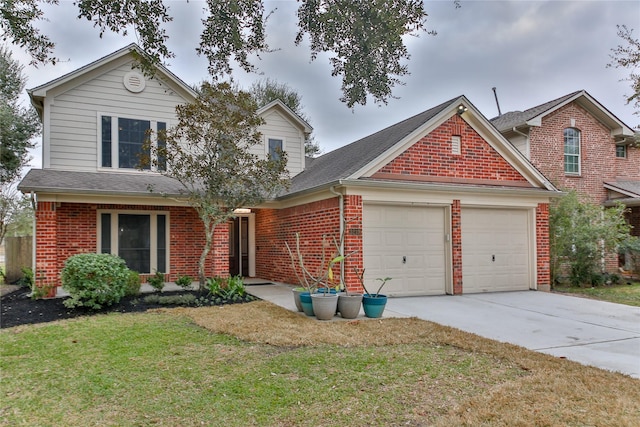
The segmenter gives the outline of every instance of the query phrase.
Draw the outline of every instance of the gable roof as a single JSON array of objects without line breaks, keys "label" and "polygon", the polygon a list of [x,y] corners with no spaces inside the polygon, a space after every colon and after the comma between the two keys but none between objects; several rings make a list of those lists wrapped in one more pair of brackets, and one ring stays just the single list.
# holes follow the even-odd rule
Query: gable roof
[{"label": "gable roof", "polygon": [[633,130],[603,106],[589,94],[584,90],[580,90],[523,111],[512,111],[496,117],[490,120],[500,132],[505,132],[520,127],[540,126],[544,117],[572,102],[576,102],[611,130],[612,135],[618,137],[631,137],[635,134]]},{"label": "gable roof", "polygon": [[430,129],[455,114],[460,106],[464,107],[466,121],[475,129],[480,131],[489,139],[495,141],[504,157],[530,181],[535,181],[536,185],[551,191],[557,191],[553,185],[518,151],[514,148],[464,96],[459,96],[388,127],[361,139],[309,161],[305,170],[293,178],[288,195],[330,185],[347,180],[351,181],[366,177],[379,165],[390,160],[420,135],[426,134]]},{"label": "gable roof", "polygon": [[[57,88],[67,84],[71,84],[92,72],[97,71],[103,68],[108,69],[110,64],[129,60],[134,58],[132,52],[142,55],[146,54],[136,43],[132,43],[120,49],[77,69],[55,79],[27,91],[35,108],[40,112],[42,111],[42,103],[47,94]],[[192,88],[161,64],[157,64],[156,67],[157,72],[154,78],[160,78],[174,89],[179,91],[184,98],[189,99],[195,99],[198,95]]]},{"label": "gable roof", "polygon": [[307,135],[311,133],[313,129],[309,123],[307,122],[279,99],[276,99],[262,107],[257,110],[257,115],[262,115],[272,109],[276,109],[285,114],[289,120],[297,124],[303,131]]}]

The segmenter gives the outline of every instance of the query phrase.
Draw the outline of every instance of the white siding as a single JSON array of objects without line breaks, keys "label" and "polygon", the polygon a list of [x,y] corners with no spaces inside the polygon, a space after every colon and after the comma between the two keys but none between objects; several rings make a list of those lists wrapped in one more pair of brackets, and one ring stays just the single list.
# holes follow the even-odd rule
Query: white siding
[{"label": "white siding", "polygon": [[175,106],[185,102],[183,98],[172,91],[161,81],[147,79],[145,90],[139,93],[130,93],[123,85],[123,76],[132,69],[130,64],[125,64],[78,86],[55,95],[50,101],[50,108],[45,113],[50,117],[50,129],[44,133],[48,135],[49,167],[56,169],[75,170],[96,170],[98,166],[98,151],[99,147],[98,122],[100,113],[121,117],[163,121],[168,123],[175,122]]},{"label": "white siding", "polygon": [[268,155],[268,138],[283,139],[283,150],[287,155],[287,168],[291,176],[293,176],[301,172],[304,167],[304,136],[302,131],[291,123],[283,114],[274,109],[271,109],[262,116],[266,123],[258,128],[263,136],[263,143],[259,146],[254,147],[254,154],[264,156]]}]

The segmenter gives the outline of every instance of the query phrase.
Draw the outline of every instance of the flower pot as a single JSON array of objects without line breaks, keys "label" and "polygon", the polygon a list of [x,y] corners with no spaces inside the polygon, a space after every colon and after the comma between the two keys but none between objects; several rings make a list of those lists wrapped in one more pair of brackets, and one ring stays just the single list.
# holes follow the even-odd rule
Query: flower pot
[{"label": "flower pot", "polygon": [[300,300],[300,293],[305,292],[305,288],[297,287],[299,288],[293,288],[292,293],[293,291],[294,302],[296,307],[299,312],[303,312],[302,306]]},{"label": "flower pot", "polygon": [[314,309],[313,309],[311,297],[309,292],[303,292],[299,294],[301,306],[302,306],[302,311],[308,316],[314,316]]},{"label": "flower pot", "polygon": [[352,294],[340,293],[338,300],[338,310],[340,313],[342,318],[349,319],[353,319],[357,317],[360,311],[360,308],[362,304],[363,294]]},{"label": "flower pot", "polygon": [[330,293],[328,294],[319,293],[311,294],[312,305],[314,313],[317,319],[322,320],[331,320],[334,316],[336,312],[338,301],[338,295]]},{"label": "flower pot", "polygon": [[364,294],[363,297],[362,303],[365,314],[366,317],[373,318],[377,318],[381,317],[386,305],[387,301],[387,296],[380,294],[375,295]]}]

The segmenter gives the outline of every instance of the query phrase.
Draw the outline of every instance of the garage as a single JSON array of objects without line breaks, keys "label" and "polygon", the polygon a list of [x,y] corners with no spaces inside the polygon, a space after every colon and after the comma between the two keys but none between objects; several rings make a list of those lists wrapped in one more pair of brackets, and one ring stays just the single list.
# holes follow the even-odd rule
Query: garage
[{"label": "garage", "polygon": [[394,296],[438,295],[445,294],[447,279],[448,263],[446,235],[448,210],[444,207],[435,207],[371,204],[364,204],[363,209],[363,247],[366,287],[374,293],[379,283],[376,278],[390,277],[393,279],[384,286],[383,293]]},{"label": "garage", "polygon": [[463,293],[473,293],[503,291],[526,290],[530,289],[532,261],[532,234],[530,224],[531,211],[524,209],[496,209],[463,207],[461,211],[462,241]]}]

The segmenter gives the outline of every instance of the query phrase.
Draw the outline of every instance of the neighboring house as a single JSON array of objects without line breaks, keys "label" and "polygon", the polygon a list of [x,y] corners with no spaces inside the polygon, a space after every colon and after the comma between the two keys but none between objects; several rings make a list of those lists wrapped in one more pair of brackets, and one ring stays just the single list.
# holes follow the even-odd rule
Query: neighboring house
[{"label": "neighboring house", "polygon": [[633,234],[640,236],[640,148],[634,146],[634,131],[582,89],[530,109],[506,113],[491,120],[498,130],[517,148],[557,187],[563,190],[573,189],[595,203],[610,206],[620,201],[629,207],[628,221],[634,226]]},{"label": "neighboring house", "polygon": [[[353,253],[343,264],[341,273],[350,289],[360,289],[354,270],[366,269],[365,279],[372,285],[377,277],[393,277],[384,289],[388,295],[434,295],[508,290],[549,289],[548,210],[550,199],[561,193],[515,149],[463,95],[303,164],[304,138],[312,129],[278,100],[262,108],[264,145],[260,149],[263,156],[280,144],[287,153],[292,181],[288,192],[259,206],[247,206],[234,221],[218,227],[207,267],[207,275],[240,274],[276,282],[296,283],[296,277],[284,243],[294,244],[296,231],[301,234],[300,245],[311,267],[316,269],[323,235],[345,235],[345,253]],[[131,268],[145,275],[162,270],[170,281],[184,274],[195,276],[204,241],[200,219],[181,197],[179,184],[153,170],[134,170],[132,156],[139,151],[142,132],[173,125],[176,105],[193,100],[194,92],[162,66],[156,78],[148,80],[131,68],[133,59],[129,51],[137,48],[134,44],[67,75],[28,91],[44,122],[43,169],[31,170],[18,188],[33,195],[36,208],[35,273],[38,285],[59,285],[59,274],[67,257],[80,252],[106,252],[121,255]]]}]

